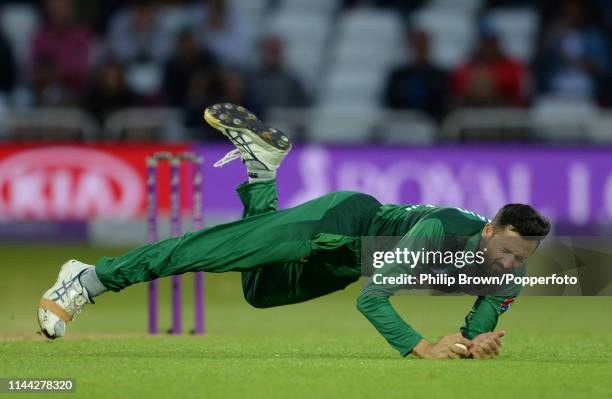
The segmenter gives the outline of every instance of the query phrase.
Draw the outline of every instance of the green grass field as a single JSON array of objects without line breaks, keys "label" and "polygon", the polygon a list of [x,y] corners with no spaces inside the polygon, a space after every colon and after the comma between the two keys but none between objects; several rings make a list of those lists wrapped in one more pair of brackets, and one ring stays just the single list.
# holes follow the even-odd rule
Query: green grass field
[{"label": "green grass field", "polygon": [[[51,247],[0,247],[2,262],[0,269],[0,377],[71,377],[76,379],[77,393],[60,395],[68,397],[101,398],[438,398],[490,397],[497,398],[612,398],[612,298],[544,297],[522,297],[501,320],[500,327],[507,331],[503,354],[496,360],[425,361],[399,357],[356,310],[354,305],[360,284],[338,293],[308,303],[272,309],[254,310],[242,299],[239,274],[207,275],[207,309],[208,335],[201,337],[146,336],[146,285],[135,286],[121,293],[102,296],[70,326],[66,338],[50,342],[36,334],[35,308],[40,295],[55,279],[60,264],[69,256],[92,262],[100,255],[120,253],[118,249],[57,246]],[[399,296],[393,299],[398,311],[416,328],[431,339],[457,330],[472,301],[469,297]],[[162,293],[164,324],[169,325],[168,286]],[[185,299],[185,321],[191,322],[191,301]],[[41,396],[21,394],[20,398]],[[59,396],[45,393],[43,397]]]}]

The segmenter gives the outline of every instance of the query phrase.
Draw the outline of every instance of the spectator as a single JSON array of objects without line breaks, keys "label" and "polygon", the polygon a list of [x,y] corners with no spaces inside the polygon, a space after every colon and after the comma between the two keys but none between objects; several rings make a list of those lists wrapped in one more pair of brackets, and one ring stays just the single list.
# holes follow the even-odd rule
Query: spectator
[{"label": "spectator", "polygon": [[591,20],[587,19],[588,12],[583,2],[574,0],[565,0],[558,9],[558,15],[554,16],[545,30],[540,51],[536,65],[538,89],[542,92],[571,97],[603,100],[609,96],[610,62],[609,48],[604,35]]},{"label": "spectator", "polygon": [[10,93],[13,89],[16,83],[17,77],[17,70],[13,50],[0,30],[0,60],[3,60],[0,63],[0,94],[4,93]]},{"label": "spectator", "polygon": [[86,97],[86,107],[91,114],[98,118],[99,121],[103,121],[108,115],[114,111],[136,105],[138,97],[126,87],[124,79],[124,72],[120,63],[110,61],[104,64],[100,69],[96,75],[92,86]]},{"label": "spectator", "polygon": [[387,80],[385,95],[385,103],[387,107],[398,109],[416,109],[425,112],[434,118],[440,119],[445,111],[448,88],[448,78],[445,72],[432,64],[429,58],[429,37],[424,31],[413,31],[409,36],[408,42],[411,48],[409,52],[414,56],[412,61],[393,70]]},{"label": "spectator", "polygon": [[216,66],[216,61],[213,55],[209,51],[200,48],[192,33],[187,31],[182,33],[179,37],[175,52],[165,66],[163,84],[164,92],[167,102],[174,106],[181,106],[185,104],[187,95],[190,88],[190,83],[195,75],[212,75]]},{"label": "spectator", "polygon": [[526,102],[525,93],[527,74],[525,66],[503,53],[496,34],[488,25],[484,24],[481,28],[480,37],[473,56],[463,65],[454,70],[451,77],[452,92],[459,105],[468,106],[522,106]]},{"label": "spectator", "polygon": [[70,90],[66,85],[63,80],[56,63],[51,59],[40,58],[38,62],[34,64],[32,72],[32,85],[33,103],[37,106],[61,106],[74,105],[78,102],[74,91]]},{"label": "spectator", "polygon": [[[33,69],[39,71],[43,69],[54,70],[52,74],[57,76],[56,82],[76,94],[80,93],[86,86],[89,73],[89,67],[93,44],[92,34],[88,28],[77,24],[76,20],[73,0],[45,0],[46,22],[34,37],[32,54]],[[39,64],[45,62],[52,63],[47,68]]]},{"label": "spectator", "polygon": [[302,107],[308,105],[308,99],[299,80],[288,71],[285,66],[283,54],[283,43],[277,36],[270,36],[263,39],[261,47],[262,60],[261,65],[252,75],[249,80],[249,96],[257,105],[264,112],[271,107],[276,107],[280,106],[289,107]]},{"label": "spectator", "polygon": [[111,55],[124,64],[153,62],[160,63],[165,61],[171,53],[174,40],[172,32],[166,28],[158,14],[158,7],[150,1],[144,0],[138,0],[133,5],[122,10],[111,19],[109,27],[109,46]]},{"label": "spectator", "polygon": [[192,28],[195,35],[201,43],[202,47],[210,49],[214,53],[221,63],[228,66],[237,67],[244,66],[252,54],[252,43],[248,25],[246,21],[233,11],[228,5],[225,0],[200,0],[191,13],[193,18],[192,23]]},{"label": "spectator", "polygon": [[194,74],[191,78],[184,108],[187,116],[186,124],[191,127],[196,127],[196,138],[201,138],[217,140],[224,138],[214,129],[202,122],[202,112],[204,108],[220,102],[229,102],[237,104],[241,104],[245,106],[255,113],[260,111],[247,100],[244,84],[244,80],[241,74],[236,71],[228,69],[222,69],[213,74],[202,73],[201,71]]}]

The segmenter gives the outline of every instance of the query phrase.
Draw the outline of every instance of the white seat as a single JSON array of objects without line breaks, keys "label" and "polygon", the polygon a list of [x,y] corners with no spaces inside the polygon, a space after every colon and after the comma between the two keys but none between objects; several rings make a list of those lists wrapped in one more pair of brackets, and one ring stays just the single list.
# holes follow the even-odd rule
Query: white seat
[{"label": "white seat", "polygon": [[528,8],[499,8],[491,11],[487,14],[487,18],[491,23],[496,31],[500,36],[501,45],[508,54],[518,59],[525,61],[530,60],[534,52],[538,27],[538,14],[534,9]]},{"label": "white seat", "polygon": [[430,0],[428,7],[433,8],[441,8],[457,10],[473,13],[477,12],[481,8],[483,4],[483,0]]},{"label": "white seat", "polygon": [[439,137],[446,141],[459,141],[463,140],[472,141],[503,141],[507,140],[516,141],[523,141],[531,138],[532,124],[530,117],[530,111],[524,108],[510,107],[501,107],[475,108],[466,107],[456,109],[446,116],[441,127]]},{"label": "white seat", "polygon": [[278,12],[270,16],[264,33],[278,35],[286,40],[313,41],[325,41],[330,29],[330,22],[328,18],[321,18],[314,15],[304,15],[292,12]]},{"label": "white seat", "polygon": [[472,48],[476,34],[475,29],[475,22],[472,15],[447,9],[424,9],[414,14],[411,20],[412,26],[425,32],[431,37],[431,56],[434,63],[446,68],[451,68],[464,61],[468,56]]},{"label": "white seat", "polygon": [[387,68],[391,65],[395,64],[405,58],[402,46],[398,52],[398,46],[385,43],[381,43],[378,45],[367,45],[357,40],[340,40],[334,46],[332,51],[334,62],[338,67],[340,65],[348,67],[358,65],[362,66],[367,65],[373,67]]},{"label": "white seat", "polygon": [[590,141],[601,144],[612,144],[612,111],[608,110],[609,111],[601,112],[598,118],[592,118],[589,124],[590,137]]},{"label": "white seat", "polygon": [[387,112],[380,123],[379,133],[380,137],[384,142],[396,144],[401,144],[424,145],[431,144],[434,140],[437,128],[435,122],[425,114],[415,111],[401,111],[399,112]]},{"label": "white seat", "polygon": [[12,139],[24,140],[93,140],[98,138],[99,126],[93,117],[88,113],[79,108],[61,107],[42,107],[40,108],[21,108],[12,110],[8,115],[7,133]]},{"label": "white seat", "polygon": [[475,22],[473,16],[467,13],[454,11],[449,9],[435,9],[425,8],[414,13],[410,21],[418,27],[427,31],[433,32],[433,34],[457,34],[463,37],[470,36],[474,36],[475,32]]},{"label": "white seat", "polygon": [[501,33],[510,32],[514,34],[522,34],[526,36],[533,36],[537,34],[538,24],[538,15],[536,10],[531,8],[499,8],[491,10],[487,14],[487,18],[493,25],[496,30]]},{"label": "white seat", "polygon": [[589,131],[592,120],[598,116],[598,110],[595,105],[587,100],[581,100],[549,96],[543,96],[536,100],[531,111],[531,117],[536,130],[536,134],[540,137],[552,141],[567,141],[586,140],[590,135]]},{"label": "white seat", "polygon": [[228,2],[230,9],[237,13],[246,17],[253,18],[257,21],[263,15],[268,5],[268,0],[229,0]]},{"label": "white seat", "polygon": [[172,108],[126,108],[112,113],[107,117],[104,123],[104,130],[113,140],[130,139],[150,139],[154,138],[158,139],[163,138],[170,141],[184,139],[185,129],[183,121],[184,115],[180,109]]},{"label": "white seat", "polygon": [[266,34],[277,36],[283,40],[285,45],[285,60],[289,69],[296,74],[301,79],[307,90],[312,91],[315,85],[317,75],[320,69],[323,58],[323,54],[330,27],[326,18],[320,18],[310,15],[303,16],[295,13],[279,12],[270,17],[266,30]]},{"label": "white seat", "polygon": [[363,42],[393,43],[397,43],[402,36],[404,28],[401,20],[398,14],[390,11],[384,11],[365,9],[346,12],[340,16],[339,27],[339,37],[345,39],[350,36],[355,40],[359,40]]},{"label": "white seat", "polygon": [[384,72],[370,69],[358,69],[348,70],[339,68],[330,72],[324,81],[324,85],[321,89],[321,94],[320,98],[322,103],[359,104],[369,105],[378,104],[386,76]]},{"label": "white seat", "polygon": [[339,4],[339,0],[282,0],[281,8],[288,10],[295,11],[299,13],[303,13],[323,15],[330,15],[338,9]]},{"label": "white seat", "polygon": [[316,142],[329,143],[361,143],[367,141],[372,138],[373,130],[378,118],[379,111],[374,108],[343,107],[339,106],[336,107],[326,106],[315,108],[312,112],[312,119],[310,125],[307,130],[307,134],[310,139]]},{"label": "white seat", "polygon": [[40,16],[35,8],[27,5],[15,4],[5,6],[0,13],[0,26],[15,51],[17,61],[19,65],[24,65],[27,61],[30,55],[30,46],[35,34],[39,27],[40,21]]},{"label": "white seat", "polygon": [[300,44],[290,45],[285,48],[285,61],[288,69],[299,78],[307,91],[312,92],[317,85],[318,77],[321,67],[323,47],[319,44],[301,43]]}]

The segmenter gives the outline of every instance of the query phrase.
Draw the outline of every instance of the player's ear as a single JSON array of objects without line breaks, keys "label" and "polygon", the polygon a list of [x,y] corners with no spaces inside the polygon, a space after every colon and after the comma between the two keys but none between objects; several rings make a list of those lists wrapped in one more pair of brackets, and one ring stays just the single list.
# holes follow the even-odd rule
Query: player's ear
[{"label": "player's ear", "polygon": [[487,238],[492,236],[493,234],[494,228],[492,224],[491,223],[487,223],[484,227],[483,229],[482,236]]}]

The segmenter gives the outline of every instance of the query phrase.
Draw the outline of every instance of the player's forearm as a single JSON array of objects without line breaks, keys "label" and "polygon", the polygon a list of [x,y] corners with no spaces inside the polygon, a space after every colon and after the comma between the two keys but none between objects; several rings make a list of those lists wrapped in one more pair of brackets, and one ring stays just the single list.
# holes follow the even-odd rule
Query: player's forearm
[{"label": "player's forearm", "polygon": [[388,297],[381,295],[362,294],[357,301],[357,307],[362,314],[366,317],[393,348],[399,351],[402,356],[408,355],[419,342],[423,341],[423,337],[405,322],[404,322],[391,305]]},{"label": "player's forearm", "polygon": [[463,336],[469,339],[472,339],[483,333],[490,332],[494,330],[497,324],[499,316],[508,308],[503,304],[508,301],[508,297],[479,297],[466,317],[463,325],[460,330]]}]

